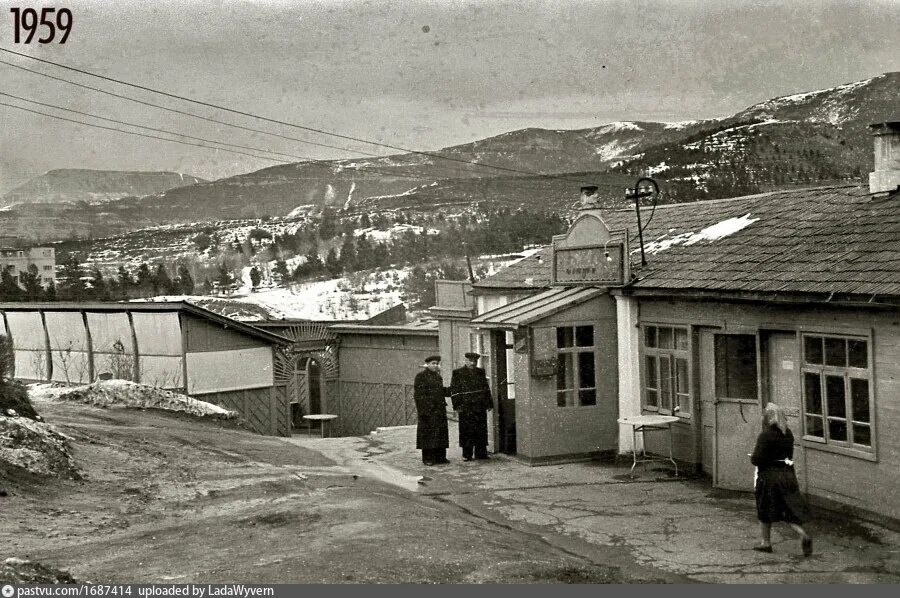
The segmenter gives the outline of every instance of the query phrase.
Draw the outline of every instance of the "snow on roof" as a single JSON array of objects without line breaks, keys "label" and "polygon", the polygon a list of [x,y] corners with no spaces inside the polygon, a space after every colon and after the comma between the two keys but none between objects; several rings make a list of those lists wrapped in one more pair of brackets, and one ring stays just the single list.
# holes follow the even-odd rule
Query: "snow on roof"
[{"label": "snow on roof", "polygon": [[[692,232],[683,233],[670,237],[663,235],[656,240],[646,244],[645,252],[655,254],[668,249],[673,246],[678,245],[690,246],[703,241],[714,241],[732,235],[759,220],[759,218],[751,219],[749,213],[741,217],[735,217],[727,219],[707,227],[696,233]],[[631,252],[635,253],[639,248]]]}]

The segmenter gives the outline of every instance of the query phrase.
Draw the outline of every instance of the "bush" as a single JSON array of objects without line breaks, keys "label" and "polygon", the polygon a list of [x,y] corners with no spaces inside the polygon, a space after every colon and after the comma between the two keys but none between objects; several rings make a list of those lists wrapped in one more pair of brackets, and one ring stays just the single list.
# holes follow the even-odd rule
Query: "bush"
[{"label": "bush", "polygon": [[6,416],[8,409],[13,409],[18,415],[36,420],[39,416],[29,401],[26,388],[20,383],[12,379],[14,359],[12,344],[10,338],[0,334],[0,416]]},{"label": "bush", "polygon": [[38,415],[29,401],[27,390],[24,385],[16,381],[0,382],[0,416],[8,415],[7,410],[12,409],[20,416],[26,417],[34,420],[38,420]]}]

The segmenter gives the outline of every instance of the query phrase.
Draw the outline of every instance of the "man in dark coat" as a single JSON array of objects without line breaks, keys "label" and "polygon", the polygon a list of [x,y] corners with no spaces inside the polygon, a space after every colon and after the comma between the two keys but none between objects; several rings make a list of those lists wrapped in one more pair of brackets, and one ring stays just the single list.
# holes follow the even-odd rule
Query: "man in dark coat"
[{"label": "man in dark coat", "polygon": [[444,387],[440,371],[440,356],[429,356],[425,361],[425,369],[416,375],[414,381],[414,398],[418,415],[416,447],[422,451],[422,460],[425,465],[432,465],[449,463],[446,457],[446,451],[449,445],[448,426],[447,422],[445,397],[449,395],[449,390]]},{"label": "man in dark coat", "polygon": [[472,459],[488,459],[487,450],[487,419],[486,414],[493,406],[490,390],[484,369],[477,367],[477,362],[481,355],[473,353],[465,353],[465,365],[452,371],[450,393],[453,409],[459,412],[459,444],[462,448],[463,460],[468,461]]}]

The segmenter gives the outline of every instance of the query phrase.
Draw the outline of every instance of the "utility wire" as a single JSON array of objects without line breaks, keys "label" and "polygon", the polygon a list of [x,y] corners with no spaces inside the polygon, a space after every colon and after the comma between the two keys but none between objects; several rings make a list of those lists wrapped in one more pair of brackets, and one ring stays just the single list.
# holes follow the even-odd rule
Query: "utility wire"
[{"label": "utility wire", "polygon": [[104,121],[176,136],[203,142],[216,144],[241,149],[249,150],[298,159],[305,160],[309,159],[304,157],[278,152],[271,150],[240,145],[193,136],[164,129],[156,128],[101,116],[64,107],[18,96],[0,91],[0,95],[21,101],[45,107],[68,112]]},{"label": "utility wire", "polygon": [[[264,134],[283,139],[316,146],[361,154],[378,159],[389,157],[385,155],[372,153],[359,150],[305,140],[228,122],[181,110],[112,92],[48,74],[2,60],[0,63],[20,70],[75,86],[139,104],[190,117],[247,131]],[[369,170],[403,178],[412,178],[424,181],[424,176],[404,175],[391,171],[384,171],[364,166],[356,166],[354,170]],[[454,173],[477,174],[473,171],[457,168],[437,167]],[[333,166],[336,161],[318,160],[307,158],[308,160]],[[410,163],[410,167],[415,165]]]},{"label": "utility wire", "polygon": [[[268,153],[315,163],[323,163],[330,167],[334,164],[312,158],[279,152],[271,150],[240,145],[193,136],[165,129],[161,129],[105,117],[64,107],[25,98],[0,91],[0,96],[4,96],[50,108],[73,113],[108,122],[186,138],[198,141],[258,152]],[[366,169],[393,176],[422,180],[421,176],[409,175],[366,167]],[[69,121],[88,126],[95,126],[90,123],[79,121],[71,120]],[[276,160],[283,163],[292,163],[295,161]],[[129,133],[120,129],[108,128],[112,130]],[[153,138],[171,141],[177,141],[157,137]],[[34,113],[54,117],[39,112]],[[224,149],[216,147],[210,147],[210,149]],[[269,159],[262,156],[257,156],[265,159]],[[18,107],[7,104],[2,105]],[[201,148],[210,146],[197,146]]]},{"label": "utility wire", "polygon": [[0,106],[4,106],[47,117],[91,127],[113,131],[141,137],[143,137],[209,149],[213,149],[248,156],[259,159],[283,163],[292,163],[290,161],[252,154],[247,152],[203,145],[196,143],[166,138],[158,136],[124,130],[113,127],[89,123],[60,116],[50,114],[11,104],[0,102]]},{"label": "utility wire", "polygon": [[519,169],[446,156],[432,152],[421,151],[365,139],[271,118],[187,97],[158,90],[153,88],[98,74],[82,69],[43,59],[0,47],[0,51],[75,72],[175,99],[272,123],[317,133],[351,141],[373,145],[407,153],[466,164],[523,175],[571,181],[583,184],[583,182],[563,176],[532,172]]}]

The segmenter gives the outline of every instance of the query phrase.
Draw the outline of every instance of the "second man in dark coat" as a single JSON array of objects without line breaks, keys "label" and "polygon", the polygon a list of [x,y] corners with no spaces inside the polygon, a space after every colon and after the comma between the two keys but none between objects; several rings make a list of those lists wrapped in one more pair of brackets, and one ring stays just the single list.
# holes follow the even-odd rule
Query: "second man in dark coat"
[{"label": "second man in dark coat", "polygon": [[459,412],[459,444],[462,449],[463,460],[480,459],[488,459],[487,448],[487,421],[486,412],[494,407],[484,368],[477,367],[477,362],[480,357],[478,353],[465,353],[465,366],[452,371],[450,393],[453,409]]}]

